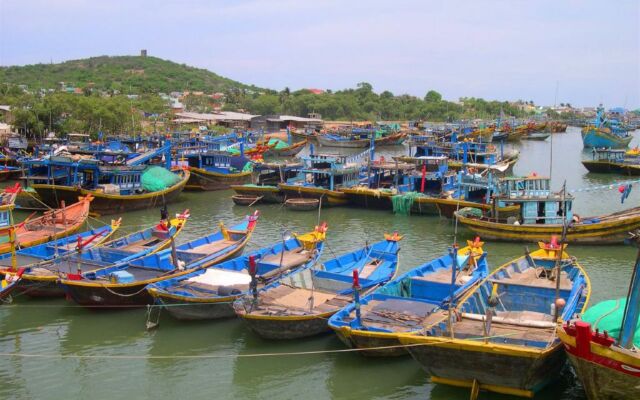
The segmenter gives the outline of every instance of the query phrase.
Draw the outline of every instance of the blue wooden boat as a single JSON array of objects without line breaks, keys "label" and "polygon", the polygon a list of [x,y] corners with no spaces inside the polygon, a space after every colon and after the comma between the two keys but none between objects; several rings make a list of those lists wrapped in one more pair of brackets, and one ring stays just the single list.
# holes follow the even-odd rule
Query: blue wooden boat
[{"label": "blue wooden boat", "polygon": [[358,305],[352,303],[342,309],[329,319],[329,325],[349,348],[364,349],[359,353],[368,356],[398,356],[408,354],[397,339],[397,333],[417,332],[433,318],[440,318],[440,311],[448,309],[453,298],[454,306],[458,299],[485,278],[488,273],[488,266],[481,242],[476,237],[476,241],[467,241],[467,246],[460,249],[451,248],[447,254],[412,269],[363,298]]},{"label": "blue wooden boat", "polygon": [[58,255],[48,259],[25,265],[28,269],[23,275],[18,290],[32,297],[43,297],[64,296],[64,290],[59,281],[66,278],[82,276],[80,274],[104,268],[117,263],[123,263],[161,250],[167,247],[183,229],[188,217],[188,211],[168,221],[166,217],[162,218],[159,224],[147,228],[110,241],[90,246],[96,235],[76,238],[76,240],[67,242],[66,247],[66,253],[60,254],[60,248],[55,246],[47,248],[47,251],[54,252],[58,251]]},{"label": "blue wooden boat", "polygon": [[352,301],[354,295],[366,294],[392,279],[397,270],[400,235],[387,235],[385,240],[343,255],[325,262],[319,266],[299,271],[266,286],[258,292],[257,298],[246,297],[234,304],[236,314],[244,320],[253,331],[262,337],[270,339],[290,339],[306,337],[329,331],[328,321],[330,317]]},{"label": "blue wooden boat", "polygon": [[321,225],[311,232],[293,237],[230,260],[174,278],[164,280],[150,285],[146,288],[150,294],[169,314],[178,319],[189,320],[215,319],[236,316],[232,304],[238,298],[251,294],[252,271],[254,271],[256,289],[295,272],[312,267],[318,260],[324,248],[326,225]]},{"label": "blue wooden boat", "polygon": [[258,220],[257,212],[249,216],[241,223],[228,228],[222,222],[218,231],[195,239],[180,245],[130,261],[116,263],[108,267],[85,273],[79,276],[69,276],[61,281],[68,297],[77,303],[89,307],[141,306],[152,303],[153,299],[147,291],[145,286],[164,280],[181,276],[238,256],[247,244]]},{"label": "blue wooden boat", "polygon": [[551,243],[539,243],[539,249],[507,263],[496,270],[476,288],[460,300],[453,319],[444,311],[439,318],[416,333],[399,334],[398,338],[412,356],[431,377],[432,382],[456,386],[472,388],[473,399],[480,389],[506,394],[530,397],[558,377],[566,362],[565,352],[556,332],[559,321],[572,319],[585,310],[591,291],[589,278],[578,262],[565,251],[566,245],[558,245],[553,238]]},{"label": "blue wooden boat", "polygon": [[582,136],[584,147],[605,148],[624,148],[628,146],[633,137],[614,120],[607,120],[602,106],[597,107],[597,114],[593,123],[586,126],[582,129]]}]

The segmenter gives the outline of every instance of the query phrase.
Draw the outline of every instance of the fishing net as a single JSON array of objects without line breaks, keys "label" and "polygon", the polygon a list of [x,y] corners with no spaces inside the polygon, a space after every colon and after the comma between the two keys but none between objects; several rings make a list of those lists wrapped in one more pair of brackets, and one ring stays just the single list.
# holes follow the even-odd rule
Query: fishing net
[{"label": "fishing net", "polygon": [[238,155],[240,154],[240,150],[234,147],[230,147],[232,148],[227,148],[227,152],[233,155]]},{"label": "fishing net", "polygon": [[141,184],[144,189],[149,192],[155,192],[167,189],[180,181],[180,177],[165,168],[157,166],[151,166],[141,175]]},{"label": "fishing net", "polygon": [[421,196],[421,194],[417,192],[408,192],[404,194],[396,195],[391,197],[393,208],[393,213],[401,215],[410,215],[412,205],[417,197]]},{"label": "fishing net", "polygon": [[283,141],[276,138],[273,138],[269,140],[268,145],[270,147],[272,147],[277,150],[283,149],[289,147],[289,145],[288,143]]},{"label": "fishing net", "polygon": [[481,209],[470,207],[464,207],[458,211],[459,214],[465,217],[477,218],[481,218],[483,215],[483,213]]},{"label": "fishing net", "polygon": [[[582,319],[591,324],[593,330],[598,329],[601,331],[607,331],[610,336],[617,339],[619,337],[624,314],[624,310],[627,298],[621,298],[619,299],[603,301],[591,307],[583,314]],[[640,347],[640,320],[636,327],[633,343],[636,347]]]},{"label": "fishing net", "polygon": [[252,172],[253,170],[253,164],[251,162],[247,162],[244,166],[242,170],[242,172]]}]

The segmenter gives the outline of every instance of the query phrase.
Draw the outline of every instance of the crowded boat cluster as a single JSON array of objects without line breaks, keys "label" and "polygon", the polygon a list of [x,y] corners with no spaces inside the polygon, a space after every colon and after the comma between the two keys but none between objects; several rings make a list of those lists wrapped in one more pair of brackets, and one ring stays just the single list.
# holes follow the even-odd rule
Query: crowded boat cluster
[{"label": "crowded boat cluster", "polygon": [[[471,388],[473,398],[482,390],[531,397],[558,377],[568,357],[590,398],[637,398],[640,381],[640,261],[635,264],[627,298],[601,303],[588,309],[592,283],[578,260],[567,252],[568,244],[621,244],[636,241],[640,223],[640,207],[598,216],[578,216],[573,209],[574,195],[568,190],[552,191],[550,178],[533,174],[521,177],[511,175],[519,154],[504,143],[516,140],[546,140],[568,128],[557,121],[498,122],[484,126],[456,125],[405,129],[396,123],[359,128],[293,130],[270,136],[257,132],[231,132],[225,135],[181,134],[89,141],[86,135],[72,135],[64,141],[49,137],[29,154],[6,151],[0,178],[21,180],[3,189],[0,210],[0,273],[3,277],[0,298],[8,302],[11,296],[64,297],[86,308],[149,307],[147,328],[156,327],[162,310],[178,320],[212,320],[235,317],[242,319],[250,330],[264,339],[294,340],[333,331],[346,346],[366,356],[385,357],[409,355],[427,371],[433,382]],[[260,220],[259,207],[279,204],[291,211],[310,211],[341,206],[383,210],[409,216],[434,215],[454,219],[473,233],[469,240],[442,249],[441,256],[398,274],[399,254],[403,239],[402,232],[388,232],[378,241],[343,254],[323,253],[332,228],[321,222],[300,234],[284,232],[276,243],[242,254]],[[189,209],[171,216],[166,207],[185,190],[206,191],[231,189],[235,193],[228,200],[251,209],[240,223],[221,223],[211,232],[183,243],[177,239],[189,224]],[[595,120],[582,129],[584,146],[593,148],[594,161],[583,161],[597,170],[631,175],[640,161],[639,150],[613,150],[630,145],[631,134],[599,112]],[[160,208],[159,221],[139,231],[120,235],[121,219],[84,231],[89,218],[149,208]],[[531,247],[502,266],[491,265],[483,240],[526,242]],[[36,210],[22,222],[14,222],[14,209]],[[395,155],[378,156],[379,149],[399,147]],[[630,184],[619,187],[623,202],[629,194]]]}]

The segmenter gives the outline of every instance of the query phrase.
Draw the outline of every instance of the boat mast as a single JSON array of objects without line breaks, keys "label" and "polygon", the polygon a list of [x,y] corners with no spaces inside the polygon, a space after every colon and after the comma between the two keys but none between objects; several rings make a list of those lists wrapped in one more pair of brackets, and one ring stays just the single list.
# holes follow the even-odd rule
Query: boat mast
[{"label": "boat mast", "polygon": [[568,231],[566,216],[567,212],[566,208],[566,179],[563,184],[562,195],[562,201],[561,205],[563,208],[563,219],[562,223],[563,225],[561,238],[559,246],[560,247],[557,254],[555,264],[555,278],[556,282],[555,289],[554,312],[554,321],[557,321],[559,316],[560,295],[561,267],[561,262],[567,235],[567,229]]}]

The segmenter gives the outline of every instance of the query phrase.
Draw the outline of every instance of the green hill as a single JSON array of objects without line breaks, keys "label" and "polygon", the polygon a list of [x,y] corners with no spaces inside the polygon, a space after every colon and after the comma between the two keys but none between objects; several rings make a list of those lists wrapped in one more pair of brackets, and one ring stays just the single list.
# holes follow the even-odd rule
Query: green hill
[{"label": "green hill", "polygon": [[0,67],[0,83],[21,84],[27,85],[31,89],[48,88],[60,88],[60,81],[70,86],[83,88],[89,86],[103,90],[119,90],[125,93],[131,92],[136,93],[168,92],[185,90],[210,92],[215,92],[230,88],[261,89],[225,78],[205,69],[200,69],[154,57],[130,56],[102,56],[76,60],[72,60],[57,64],[40,64],[21,66]]}]

